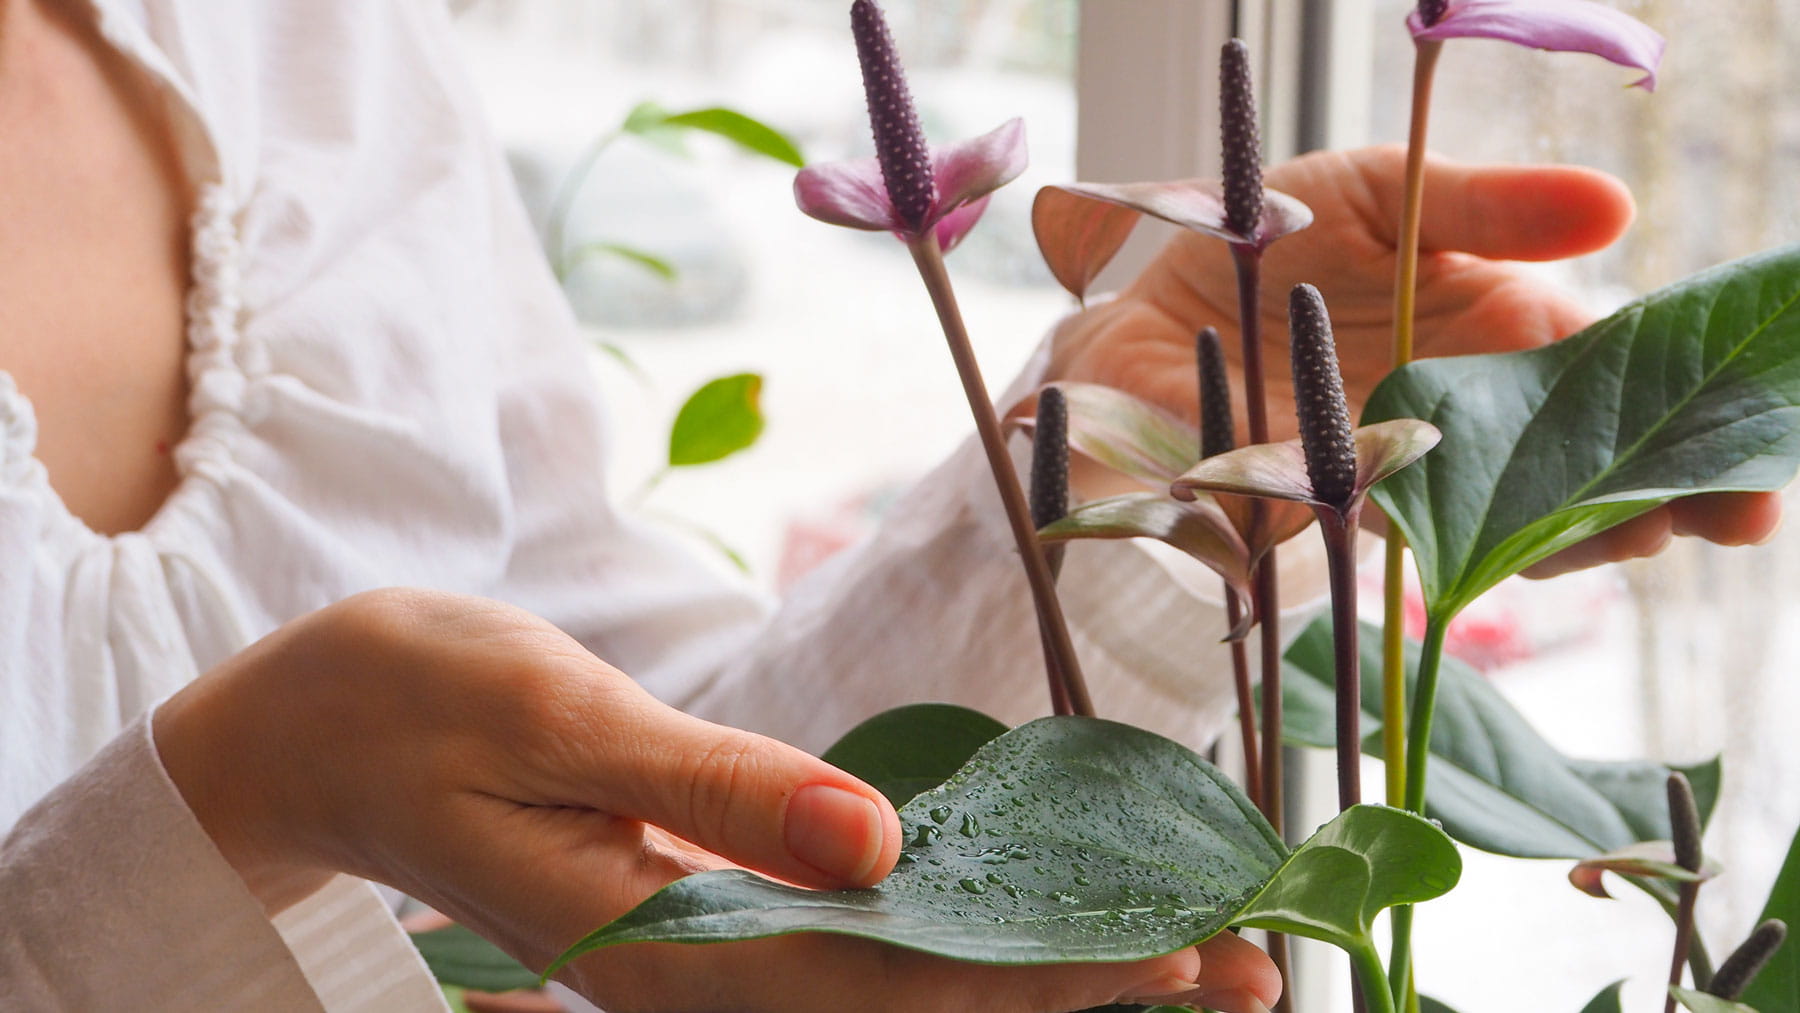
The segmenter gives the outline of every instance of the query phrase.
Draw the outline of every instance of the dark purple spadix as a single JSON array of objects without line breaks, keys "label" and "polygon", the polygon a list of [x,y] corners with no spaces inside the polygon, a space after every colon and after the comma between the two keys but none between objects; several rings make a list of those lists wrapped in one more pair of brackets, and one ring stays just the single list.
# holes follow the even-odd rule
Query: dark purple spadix
[{"label": "dark purple spadix", "polygon": [[851,9],[852,28],[859,59],[876,153],[889,197],[900,223],[912,231],[921,229],[936,199],[931,159],[896,49],[882,12],[874,0],[854,0]]},{"label": "dark purple spadix", "polygon": [[1418,7],[1419,16],[1425,26],[1430,27],[1439,23],[1444,17],[1448,10],[1448,0],[1420,0]]},{"label": "dark purple spadix", "polygon": [[1220,69],[1221,136],[1223,153],[1223,184],[1227,227],[1244,237],[1253,237],[1261,219],[1263,207],[1263,187],[1260,138],[1253,81],[1250,70],[1248,48],[1240,39],[1233,39],[1222,47]]},{"label": "dark purple spadix", "polygon": [[1778,919],[1769,919],[1758,926],[1752,933],[1719,967],[1705,991],[1721,999],[1734,1000],[1740,997],[1784,942],[1787,934],[1786,924]]},{"label": "dark purple spadix", "polygon": [[1681,772],[1672,772],[1667,781],[1667,795],[1671,828],[1671,839],[1677,866],[1691,872],[1699,872],[1702,866],[1701,824],[1696,801],[1690,782]]},{"label": "dark purple spadix", "polygon": [[1208,325],[1196,336],[1196,355],[1199,385],[1199,398],[1201,453],[1203,459],[1235,449],[1235,424],[1231,405],[1230,384],[1220,338],[1216,329]]},{"label": "dark purple spadix", "polygon": [[1040,529],[1059,520],[1068,514],[1069,451],[1067,439],[1068,420],[1066,399],[1062,391],[1052,385],[1039,393],[1034,433],[1030,481],[1030,507],[1033,524]]},{"label": "dark purple spadix", "polygon": [[1350,508],[1355,492],[1356,470],[1355,445],[1329,318],[1323,298],[1312,285],[1296,285],[1290,292],[1290,333],[1292,369],[1296,412],[1309,477],[1316,500],[1341,510]]}]

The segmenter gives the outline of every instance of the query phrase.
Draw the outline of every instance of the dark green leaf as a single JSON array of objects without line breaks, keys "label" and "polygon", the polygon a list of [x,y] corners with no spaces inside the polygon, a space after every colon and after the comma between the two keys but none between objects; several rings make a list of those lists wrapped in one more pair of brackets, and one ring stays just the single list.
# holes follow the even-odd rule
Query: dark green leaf
[{"label": "dark green leaf", "polygon": [[539,987],[539,976],[484,938],[459,923],[438,929],[412,934],[411,938],[439,983],[490,992],[500,992]]},{"label": "dark green leaf", "polygon": [[[1775,954],[1742,995],[1742,1000],[1765,1013],[1800,1013],[1800,946],[1791,937]],[[1772,918],[1783,920],[1789,927],[1800,926],[1800,831],[1794,837],[1758,923]]]},{"label": "dark green leaf", "polygon": [[638,941],[716,942],[815,930],[860,936],[958,959],[1007,964],[1132,960],[1170,952],[1212,936],[1271,878],[1287,852],[1237,786],[1186,748],[1149,732],[1097,719],[1065,717],[1032,721],[989,742],[951,780],[904,805],[899,814],[908,839],[900,866],[877,888],[830,892],[802,890],[736,870],[705,873],[676,882],[574,946],[558,963],[601,946]]},{"label": "dark green leaf", "polygon": [[669,462],[671,467],[692,466],[714,462],[753,445],[763,430],[764,421],[759,402],[763,379],[759,374],[745,373],[718,378],[703,385],[688,398],[679,411],[670,433]]},{"label": "dark green leaf", "polygon": [[[1694,1013],[1759,1013],[1758,1008],[1741,1003],[1716,997],[1706,993],[1677,986],[1668,986],[1668,993],[1675,997],[1682,1007]],[[1774,1010],[1765,1010],[1761,1013],[1774,1013]]]},{"label": "dark green leaf", "polygon": [[612,242],[592,242],[577,247],[567,255],[564,268],[565,273],[589,258],[600,256],[611,256],[637,265],[667,281],[674,281],[678,274],[676,267],[665,259],[640,249]]},{"label": "dark green leaf", "polygon": [[764,123],[730,108],[713,107],[665,116],[662,123],[667,126],[705,131],[729,140],[744,150],[770,158],[798,168],[806,166],[804,157],[794,142],[783,133]]},{"label": "dark green leaf", "polygon": [[1319,939],[1351,952],[1372,946],[1369,936],[1375,915],[1394,905],[1419,903],[1448,893],[1460,878],[1462,863],[1454,843],[1440,829],[1415,814],[1384,806],[1358,805],[1342,812],[1298,848],[1266,887],[1235,920],[1240,924]]},{"label": "dark green leaf", "polygon": [[1623,1013],[1621,999],[1621,993],[1625,981],[1621,980],[1613,983],[1605,988],[1590,1001],[1580,1013]]},{"label": "dark green leaf", "polygon": [[1434,423],[1443,433],[1441,448],[1376,488],[1375,499],[1404,532],[1416,556],[1429,613],[1446,619],[1501,579],[1606,528],[1678,497],[1705,491],[1780,490],[1793,477],[1800,452],[1800,244],[1728,264],[1659,291],[1572,337],[1526,353],[1422,360],[1401,368],[1381,384],[1369,401],[1363,423],[1411,416]]},{"label": "dark green leaf", "polygon": [[939,786],[965,764],[978,748],[1007,731],[1005,725],[977,711],[949,704],[929,703],[899,707],[879,714],[859,724],[825,751],[822,758],[878,789],[898,808],[920,793]]},{"label": "dark green leaf", "polygon": [[[1666,840],[1669,836],[1665,784],[1670,768],[1644,761],[1604,762],[1573,760],[1558,753],[1478,672],[1447,656],[1441,666],[1426,808],[1456,840],[1487,851],[1524,858],[1587,858],[1645,840]],[[1286,738],[1298,744],[1330,749],[1334,743],[1334,661],[1329,617],[1322,617],[1303,631],[1287,652],[1283,688]],[[1378,756],[1382,709],[1380,680],[1363,680],[1363,752]],[[1710,816],[1719,790],[1718,760],[1682,770],[1693,784],[1703,820]],[[1366,626],[1360,635],[1363,671],[1380,671],[1380,633]],[[1419,645],[1408,642],[1406,666],[1409,699],[1417,669]]]},{"label": "dark green leaf", "polygon": [[1442,1002],[1427,996],[1419,996],[1420,1013],[1458,1013],[1453,1008]]}]

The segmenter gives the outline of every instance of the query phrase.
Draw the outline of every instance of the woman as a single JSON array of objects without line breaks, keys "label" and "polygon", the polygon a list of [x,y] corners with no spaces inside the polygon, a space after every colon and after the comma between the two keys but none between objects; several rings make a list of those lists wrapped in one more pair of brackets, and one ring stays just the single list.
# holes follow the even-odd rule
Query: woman
[{"label": "woman", "polygon": [[[787,601],[775,616],[610,510],[599,476],[599,415],[573,328],[453,63],[441,4],[398,0],[0,0],[0,218],[10,239],[0,254],[0,723],[0,820],[22,819],[0,854],[0,992],[8,1008],[430,1008],[439,1001],[377,898],[349,874],[396,885],[496,939],[534,967],[677,875],[733,861],[817,887],[875,883],[895,862],[900,828],[878,793],[793,747],[687,716],[657,700],[814,747],[876,708],[921,699],[952,699],[1018,719],[1039,710],[1032,631],[975,453],[962,451],[916,489],[894,523]],[[955,964],[843,937],[805,936],[704,948],[634,946],[584,958],[565,977],[609,1009],[1072,1009],[1130,997],[1252,1010],[1279,990],[1261,953],[1231,937],[1141,964],[1007,969]],[[1584,322],[1573,305],[1488,258],[1551,259],[1605,246],[1630,219],[1630,198],[1609,178],[1571,169],[1474,170],[1434,167],[1427,244],[1440,251],[1427,270],[1422,347],[1434,353],[1542,344]],[[1347,372],[1360,393],[1382,367],[1397,163],[1391,151],[1301,160],[1270,179],[1315,206],[1320,222],[1270,257],[1271,286],[1316,281],[1339,312]],[[1070,321],[1035,368],[1049,378],[1102,379],[1181,406],[1189,402],[1188,338],[1201,323],[1230,324],[1228,268],[1199,245],[1177,241],[1121,299]],[[1150,662],[1091,671],[1110,715],[1180,725],[1223,707],[1228,688],[1162,682],[1155,661],[1173,617],[1194,611],[1162,570],[1118,546],[1095,558],[1086,638],[1147,643]],[[1776,523],[1772,496],[1665,509],[1582,549],[1574,563],[1653,550],[1673,527],[1729,542],[1763,538]]]}]

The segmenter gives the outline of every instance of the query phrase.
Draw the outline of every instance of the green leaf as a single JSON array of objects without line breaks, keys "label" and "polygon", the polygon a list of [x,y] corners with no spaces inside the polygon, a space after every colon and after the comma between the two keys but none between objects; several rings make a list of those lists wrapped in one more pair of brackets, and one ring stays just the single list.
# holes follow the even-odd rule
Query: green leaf
[{"label": "green leaf", "polygon": [[688,153],[682,140],[684,132],[667,124],[670,114],[667,109],[652,101],[645,101],[632,108],[618,128],[618,133],[638,137],[672,154],[685,157]]},{"label": "green leaf", "polygon": [[1323,940],[1351,952],[1371,946],[1369,937],[1375,916],[1391,906],[1424,902],[1450,891],[1460,878],[1462,863],[1454,843],[1440,829],[1415,814],[1384,806],[1361,805],[1345,810],[1295,850],[1270,883],[1236,919],[1237,923]]},{"label": "green leaf", "polygon": [[[1800,946],[1791,937],[1773,956],[1743,994],[1742,999],[1765,1013],[1800,1013]],[[1800,926],[1800,831],[1797,830],[1758,923],[1773,918],[1782,920],[1789,926]]]},{"label": "green leaf", "polygon": [[704,384],[690,396],[680,409],[671,430],[668,461],[671,467],[691,466],[714,462],[753,445],[765,426],[759,402],[763,379],[758,373],[744,373],[714,379]]},{"label": "green leaf", "polygon": [[1621,980],[1609,985],[1598,994],[1582,1009],[1581,1013],[1623,1013],[1621,995],[1622,989],[1625,982]]},{"label": "green leaf", "polygon": [[601,256],[611,256],[634,264],[667,281],[674,281],[678,275],[677,268],[668,260],[640,249],[617,243],[600,241],[583,244],[569,252],[564,263],[565,274],[589,258]]},{"label": "green leaf", "polygon": [[674,883],[616,921],[581,940],[552,966],[599,947],[639,941],[718,942],[814,930],[858,936],[963,960],[1007,964],[1135,960],[1173,951],[1212,936],[1272,877],[1287,851],[1236,785],[1185,747],[1137,728],[1091,718],[1060,717],[1036,720],[990,741],[951,779],[900,808],[907,841],[896,871],[874,889],[817,892],[776,883],[739,869],[704,873]]},{"label": "green leaf", "polygon": [[[1607,762],[1575,760],[1558,753],[1478,672],[1447,656],[1441,667],[1426,804],[1427,814],[1440,821],[1456,840],[1487,851],[1522,858],[1588,858],[1638,842],[1669,839],[1665,782],[1671,768],[1643,761]],[[1297,744],[1330,749],[1334,743],[1334,668],[1329,617],[1321,617],[1300,634],[1285,655],[1283,692],[1286,739]],[[1380,680],[1366,679],[1362,686],[1363,752],[1378,756],[1382,706]],[[1719,793],[1719,764],[1717,760],[1681,769],[1692,781],[1703,820],[1709,818]],[[1360,635],[1363,671],[1380,671],[1380,634],[1367,625]],[[1416,676],[1420,647],[1407,642],[1406,675],[1410,696]]]},{"label": "green leaf", "polygon": [[1363,423],[1405,417],[1429,420],[1444,433],[1441,448],[1376,488],[1374,498],[1401,527],[1417,559],[1428,612],[1445,619],[1502,579],[1576,542],[1680,496],[1704,492],[1778,490],[1790,482],[1800,455],[1800,244],[1725,265],[1658,291],[1566,340],[1523,353],[1422,360],[1399,369],[1376,388]]},{"label": "green leaf", "polygon": [[805,167],[805,158],[797,146],[787,135],[760,121],[730,108],[711,107],[666,116],[662,122],[667,126],[704,131],[726,139],[743,149],[798,168]]},{"label": "green leaf", "polygon": [[848,732],[824,753],[822,759],[856,776],[882,792],[898,808],[916,796],[943,783],[967,762],[977,749],[1007,731],[1005,725],[975,710],[950,704],[926,703],[899,707],[871,717]]},{"label": "green leaf", "polygon": [[1436,999],[1426,996],[1419,996],[1420,1013],[1458,1013],[1452,1007]]},{"label": "green leaf", "polygon": [[411,938],[434,976],[442,984],[493,992],[500,992],[539,987],[539,976],[484,938],[460,924],[452,924],[439,929],[411,934]]},{"label": "green leaf", "polygon": [[[1727,1000],[1699,991],[1671,985],[1667,990],[1684,1008],[1695,1013],[1759,1013],[1757,1008],[1738,1002]],[[1772,1009],[1763,1013],[1773,1013]]]}]

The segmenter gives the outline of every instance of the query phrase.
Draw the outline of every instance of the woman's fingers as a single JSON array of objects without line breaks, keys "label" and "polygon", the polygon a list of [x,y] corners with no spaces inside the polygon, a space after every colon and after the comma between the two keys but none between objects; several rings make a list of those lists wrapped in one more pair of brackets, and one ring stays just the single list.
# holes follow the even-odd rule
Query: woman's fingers
[{"label": "woman's fingers", "polygon": [[1698,495],[1673,501],[1670,506],[1674,534],[1695,535],[1719,544],[1731,546],[1761,544],[1772,538],[1781,525],[1782,501],[1779,493],[1723,493]]},{"label": "woman's fingers", "polygon": [[[1426,165],[1421,244],[1426,251],[1459,251],[1494,260],[1551,261],[1604,249],[1620,237],[1635,215],[1635,206],[1628,189],[1618,179],[1596,170],[1573,166],[1469,166],[1430,157]],[[1397,222],[1399,204],[1392,207]]]},{"label": "woman's fingers", "polygon": [[658,702],[634,686],[628,692],[612,686],[592,707],[572,706],[573,721],[557,729],[557,734],[579,744],[555,754],[569,758],[567,769],[556,773],[575,791],[576,800],[615,815],[650,823],[734,862],[800,884],[818,887],[869,886],[891,871],[901,847],[901,829],[891,804],[875,789],[819,759],[776,740],[693,718]]}]

